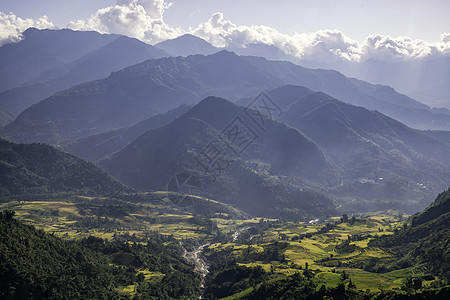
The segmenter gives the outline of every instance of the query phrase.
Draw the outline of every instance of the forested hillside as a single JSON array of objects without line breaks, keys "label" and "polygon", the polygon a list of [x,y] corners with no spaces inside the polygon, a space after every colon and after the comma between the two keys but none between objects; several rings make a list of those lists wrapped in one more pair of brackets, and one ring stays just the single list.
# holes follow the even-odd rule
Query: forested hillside
[{"label": "forested hillside", "polygon": [[440,194],[439,194],[435,201],[423,212],[414,216],[410,225],[399,231],[392,236],[386,236],[379,240],[374,240],[371,244],[388,249],[394,254],[393,259],[384,264],[387,270],[409,267],[413,266],[444,278],[450,279],[450,234],[449,230],[450,226],[450,189]]},{"label": "forested hillside", "polygon": [[[14,211],[5,210],[0,212],[0,274],[0,298],[5,299],[129,299],[131,295],[121,292],[121,287],[131,285],[135,286],[135,299],[162,298],[166,299],[195,298],[199,296],[199,275],[195,274],[192,266],[181,257],[183,253],[178,242],[172,238],[153,234],[144,243],[131,245],[118,242],[107,242],[99,238],[90,237],[79,241],[67,241],[24,224],[14,218]],[[149,281],[153,273],[155,278]]]},{"label": "forested hillside", "polygon": [[131,191],[131,189],[114,180],[111,176],[104,171],[93,164],[61,151],[52,146],[44,144],[16,144],[0,138],[0,195],[2,198],[13,195],[26,194],[37,194],[63,192],[73,192],[81,194],[90,194],[94,195],[118,192]]}]

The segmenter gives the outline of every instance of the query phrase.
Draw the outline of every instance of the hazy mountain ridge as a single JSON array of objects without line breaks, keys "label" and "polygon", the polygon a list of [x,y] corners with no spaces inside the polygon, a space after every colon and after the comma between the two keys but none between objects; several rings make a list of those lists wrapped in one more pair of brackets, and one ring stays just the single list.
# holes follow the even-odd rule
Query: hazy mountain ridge
[{"label": "hazy mountain ridge", "polygon": [[[403,124],[376,111],[370,111],[362,107],[359,107],[344,103],[321,92],[317,92],[303,97],[290,107],[282,116],[281,120],[301,130],[314,140],[320,137],[313,134],[313,130],[320,131],[329,135],[328,139],[321,141],[320,145],[329,150],[338,147],[339,140],[339,136],[335,135],[336,140],[330,141],[331,136],[334,135],[333,128],[337,130],[340,124],[349,128],[366,140],[371,137],[377,139],[377,135],[392,140],[388,141],[395,147],[396,141],[392,137],[398,138],[404,145],[402,150],[413,150],[450,165],[450,158],[447,154],[447,143],[429,135],[429,131],[422,131],[410,128]],[[332,114],[337,119],[329,118]],[[325,128],[321,128],[320,125],[324,126]],[[324,122],[330,122],[329,125]]]},{"label": "hazy mountain ridge", "polygon": [[450,59],[448,56],[434,59],[424,59],[392,63],[385,62],[372,59],[358,64],[350,63],[338,69],[344,73],[371,82],[385,84],[395,87],[399,91],[433,107],[444,107],[450,110],[450,90],[447,83],[450,77],[449,66],[450,68]]},{"label": "hazy mountain ridge", "polygon": [[1,107],[0,108],[0,129],[4,127],[10,123],[14,120],[14,116],[5,109]]},{"label": "hazy mountain ridge", "polygon": [[[397,91],[424,103],[431,107],[445,107],[448,109],[444,113],[448,114],[450,107],[450,91],[447,82],[450,77],[449,68],[450,61],[448,57],[437,58],[433,59],[421,59],[392,62],[383,61],[372,58],[358,62],[352,62],[341,59],[337,59],[333,61],[327,60],[310,60],[306,58],[300,58],[287,54],[280,49],[273,45],[261,43],[252,43],[250,44],[239,44],[223,48],[241,55],[245,55],[263,57],[269,60],[277,60],[288,61],[301,66],[314,69],[320,68],[337,70],[349,77],[354,77],[375,84],[380,84],[394,87]],[[190,49],[185,52],[172,51],[178,55],[207,54],[193,48],[189,47],[191,41],[182,36],[159,44],[170,43],[173,49]],[[200,44],[205,48],[214,48],[211,44],[200,38],[195,36],[191,36],[191,40],[195,39],[196,43]],[[438,109],[433,112],[439,113]],[[218,52],[221,48],[216,48]]]},{"label": "hazy mountain ridge", "polygon": [[[163,51],[132,38],[120,36],[107,44],[86,54],[72,62],[47,70],[18,87],[0,93],[0,105],[16,115],[32,105],[46,98],[59,91],[64,90],[81,83],[103,78],[109,76],[111,72],[117,71],[124,68],[151,58],[161,58],[169,55]],[[72,36],[79,34],[78,32],[70,32]]]},{"label": "hazy mountain ridge", "polygon": [[20,42],[7,44],[0,48],[0,91],[2,91],[16,87],[33,78],[43,72],[51,68],[63,65],[81,57],[89,52],[104,46],[119,37],[118,35],[105,35],[95,32],[80,32],[67,29],[57,30],[39,30],[35,28],[29,28],[23,34],[23,38]]},{"label": "hazy mountain ridge", "polygon": [[349,79],[336,71],[315,70],[303,68],[287,62],[268,61],[262,58],[250,57],[241,57],[229,52],[223,51],[209,56],[196,55],[185,58],[181,57],[152,60],[123,69],[102,80],[95,81],[80,85],[54,95],[27,109],[1,133],[4,137],[20,142],[42,141],[54,144],[64,144],[72,140],[109,130],[130,126],[134,123],[175,107],[183,103],[194,103],[210,95],[220,96],[233,100],[254,95],[258,92],[283,85],[287,82],[300,84],[313,90],[324,90],[341,100],[366,107],[385,108],[392,114],[401,115],[400,121],[405,118],[419,127],[433,124],[438,127],[450,126],[450,116],[445,114],[436,114],[421,108],[426,106],[395,92],[390,87],[376,86],[353,79]]},{"label": "hazy mountain ridge", "polygon": [[64,150],[92,162],[99,160],[117,151],[126,146],[145,132],[152,129],[161,127],[166,125],[184,113],[188,111],[189,106],[183,104],[177,108],[169,111],[163,114],[159,114],[138,123],[131,127],[118,129],[97,134],[84,138],[78,140],[64,147]]},{"label": "hazy mountain ridge", "polygon": [[239,55],[259,56],[271,60],[285,60],[295,62],[298,60],[288,55],[274,45],[269,45],[262,43],[251,43],[244,45],[239,45],[224,47],[216,47],[203,39],[194,35],[188,34],[184,34],[184,35],[155,44],[155,47],[159,48],[169,53],[174,56],[186,56],[199,54],[206,55],[212,54],[224,50],[233,52]]},{"label": "hazy mountain ridge", "polygon": [[450,129],[450,116],[445,113],[437,113],[432,109],[426,105],[397,92],[389,86],[375,85],[357,79],[345,77],[344,75],[336,71],[319,69],[310,69],[299,66],[289,62],[277,61],[269,61],[260,57],[241,57],[250,61],[259,68],[282,80],[287,84],[300,85],[315,91],[321,91],[342,101],[353,105],[362,106],[368,109],[377,110],[384,114],[393,118],[409,126],[420,129]]},{"label": "hazy mountain ridge", "polygon": [[216,54],[208,56],[197,55],[186,58],[180,57],[149,60],[113,73],[107,78],[83,84],[56,94],[34,105],[23,112],[3,132],[3,136],[19,142],[30,142],[39,141],[55,144],[61,144],[104,131],[130,126],[137,122],[173,108],[183,103],[192,104],[210,95],[218,95],[233,99],[251,95],[264,89],[281,85],[281,81],[260,70],[232,53],[222,51]]}]

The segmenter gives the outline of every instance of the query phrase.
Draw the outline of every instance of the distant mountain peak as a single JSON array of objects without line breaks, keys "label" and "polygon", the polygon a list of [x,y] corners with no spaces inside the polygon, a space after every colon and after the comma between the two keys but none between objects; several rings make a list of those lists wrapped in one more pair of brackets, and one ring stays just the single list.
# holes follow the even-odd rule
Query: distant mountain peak
[{"label": "distant mountain peak", "polygon": [[208,105],[222,105],[227,104],[234,105],[232,102],[223,98],[214,96],[209,96],[202,100],[198,103],[199,106]]},{"label": "distant mountain peak", "polygon": [[236,59],[241,60],[241,57],[234,52],[227,50],[222,50],[212,54],[206,56],[209,57],[217,59]]},{"label": "distant mountain peak", "polygon": [[209,55],[210,56],[225,56],[225,55],[238,57],[238,56],[235,52],[227,50],[223,49],[225,50],[221,50],[216,53]]},{"label": "distant mountain peak", "polygon": [[82,57],[88,53],[104,46],[120,36],[113,34],[101,34],[97,32],[84,32],[67,29],[62,30],[50,29],[43,30],[34,28],[29,28],[23,34],[23,38],[19,42],[7,44],[0,48],[0,92],[14,88],[23,84],[44,72],[64,65]]},{"label": "distant mountain peak", "polygon": [[183,40],[193,40],[207,44],[209,44],[208,42],[201,38],[197,36],[190,34],[184,34],[174,39]]},{"label": "distant mountain peak", "polygon": [[269,45],[262,43],[249,43],[244,45],[238,46],[232,46],[227,48],[227,49],[235,52],[239,55],[250,56],[256,56],[263,57],[270,60],[280,60],[296,62],[298,61],[292,56],[287,55],[284,51],[274,45]]},{"label": "distant mountain peak", "polygon": [[313,92],[312,94],[305,96],[305,99],[312,98],[316,99],[314,100],[325,101],[336,101],[338,100],[334,98],[329,95],[324,93],[320,91],[316,91],[318,92]]},{"label": "distant mountain peak", "polygon": [[159,43],[154,46],[167,52],[175,56],[187,56],[197,54],[201,54],[206,55],[214,53],[220,50],[203,39],[194,35],[189,34],[185,34],[176,38],[164,41]]},{"label": "distant mountain peak", "polygon": [[36,32],[40,31],[40,30],[34,27],[30,27],[26,29],[26,30],[21,34],[25,36],[31,34],[32,34]]}]

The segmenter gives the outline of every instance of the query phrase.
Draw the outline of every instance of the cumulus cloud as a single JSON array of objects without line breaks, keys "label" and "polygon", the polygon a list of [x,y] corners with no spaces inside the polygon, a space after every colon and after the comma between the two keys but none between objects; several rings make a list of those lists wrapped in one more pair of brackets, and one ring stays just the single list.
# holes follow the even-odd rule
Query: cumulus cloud
[{"label": "cumulus cloud", "polygon": [[87,20],[78,20],[69,23],[68,27],[77,30],[94,30],[103,33],[114,33],[121,34],[137,38],[141,40],[152,44],[164,40],[176,37],[181,34],[181,30],[172,28],[165,23],[163,19],[164,13],[171,5],[163,0],[117,0],[116,5],[100,9]]},{"label": "cumulus cloud", "polygon": [[302,59],[313,60],[337,60],[335,59],[357,60],[360,56],[360,48],[357,42],[345,36],[343,33],[336,30],[323,30],[311,33],[305,33],[289,35],[280,32],[273,28],[261,25],[245,26],[241,26],[234,24],[229,20],[225,20],[222,13],[214,13],[207,22],[201,24],[196,28],[191,30],[191,33],[205,39],[217,47],[245,47],[249,44],[254,43],[261,43],[276,46],[287,54]]},{"label": "cumulus cloud", "polygon": [[47,16],[43,16],[36,20],[31,19],[29,18],[23,19],[17,16],[12,13],[7,14],[7,13],[0,12],[0,46],[8,43],[20,41],[22,32],[31,27],[35,27],[39,29],[52,28],[56,27],[49,21]]},{"label": "cumulus cloud", "polygon": [[[151,44],[177,37],[185,33],[191,33],[204,39],[217,47],[234,49],[239,48],[245,48],[254,43],[260,43],[276,47],[291,56],[303,61],[316,62],[327,64],[339,62],[359,62],[371,59],[375,59],[387,62],[428,59],[450,54],[450,33],[443,33],[439,43],[430,43],[405,37],[393,37],[377,34],[369,36],[361,43],[348,37],[343,33],[337,30],[321,30],[316,32],[306,33],[285,34],[273,28],[262,25],[243,26],[233,23],[225,18],[223,14],[219,12],[213,14],[208,20],[185,32],[178,28],[174,28],[165,23],[164,14],[172,4],[164,0],[117,0],[115,5],[100,9],[89,18],[85,20],[78,20],[70,22],[68,27],[76,30],[93,30],[105,33],[116,33],[134,37]],[[54,27],[45,15],[38,20],[22,19],[12,14],[5,14],[0,12],[0,44],[19,40],[21,32],[31,26],[42,28]]]},{"label": "cumulus cloud", "polygon": [[358,42],[347,37],[341,32],[337,30],[321,30],[316,32],[310,33],[295,34],[293,37],[299,51],[297,56],[302,59],[314,61],[332,61],[339,60],[358,61],[361,55],[361,51]]},{"label": "cumulus cloud", "polygon": [[441,44],[442,43],[450,43],[450,33],[444,33],[440,35]]},{"label": "cumulus cloud", "polygon": [[447,55],[450,55],[450,33],[444,33],[440,35],[440,41],[441,41],[439,45],[440,50]]},{"label": "cumulus cloud", "polygon": [[241,26],[234,24],[229,20],[225,20],[222,13],[216,13],[206,22],[201,24],[196,28],[191,30],[191,33],[203,38],[218,47],[245,47],[249,44],[254,43],[262,43],[275,46],[288,54],[302,59],[315,60],[328,60],[341,59],[354,60],[358,59],[361,53],[357,42],[347,37],[342,33],[336,30],[324,30],[311,33],[306,33],[290,35],[284,34],[270,27],[261,25],[245,26]]},{"label": "cumulus cloud", "polygon": [[238,46],[245,47],[247,44],[260,42],[268,44],[274,44],[279,38],[280,33],[274,29],[266,26],[239,26],[228,20],[225,20],[222,13],[214,13],[207,22],[199,24],[196,28],[191,30],[191,33],[207,40],[215,46],[218,47],[232,47]]},{"label": "cumulus cloud", "polygon": [[391,38],[390,36],[378,35],[371,35],[361,44],[337,30],[322,30],[310,33],[298,33],[291,35],[284,34],[272,28],[265,26],[239,26],[224,18],[223,13],[214,13],[207,22],[200,24],[197,28],[191,29],[191,33],[205,39],[217,47],[245,47],[251,43],[261,43],[276,46],[287,54],[303,60],[324,62],[329,63],[339,61],[359,62],[369,59],[375,59],[385,61],[391,61],[425,59],[442,55],[450,54],[450,33],[441,34],[441,43],[430,43],[420,40],[416,40],[406,37]]},{"label": "cumulus cloud", "polygon": [[428,43],[422,40],[416,40],[406,37],[391,38],[390,36],[376,35],[370,35],[364,42],[362,46],[363,53],[362,60],[371,58],[391,62],[401,60],[408,60],[423,59],[436,56],[444,53],[441,53],[444,48],[439,44]]}]

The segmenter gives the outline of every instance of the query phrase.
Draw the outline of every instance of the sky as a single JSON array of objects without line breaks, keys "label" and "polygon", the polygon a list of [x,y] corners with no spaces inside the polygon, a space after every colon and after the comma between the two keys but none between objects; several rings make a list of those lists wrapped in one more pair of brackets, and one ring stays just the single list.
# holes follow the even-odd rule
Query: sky
[{"label": "sky", "polygon": [[67,27],[77,30],[94,30],[106,33],[117,33],[135,37],[152,44],[187,33],[198,35],[216,46],[244,46],[249,43],[260,42],[276,46],[291,55],[316,59],[337,59],[360,60],[372,57],[389,60],[396,59],[413,59],[436,55],[448,55],[450,47],[450,0],[343,0],[339,1],[329,0],[304,1],[300,0],[219,0],[62,0],[0,0],[0,44],[20,40],[20,33],[31,25],[38,28]]}]

